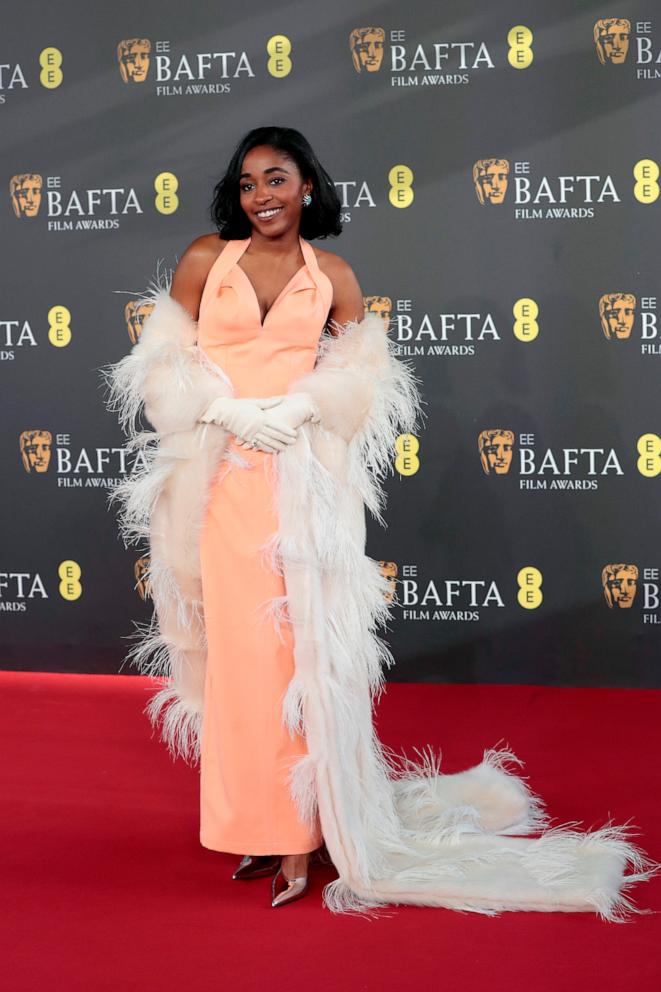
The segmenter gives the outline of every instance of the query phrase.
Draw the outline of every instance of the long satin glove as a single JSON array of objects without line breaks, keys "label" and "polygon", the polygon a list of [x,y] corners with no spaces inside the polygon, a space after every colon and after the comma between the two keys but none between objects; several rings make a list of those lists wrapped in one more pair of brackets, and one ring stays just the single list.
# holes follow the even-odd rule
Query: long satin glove
[{"label": "long satin glove", "polygon": [[244,398],[216,397],[200,417],[199,421],[203,423],[215,423],[227,430],[248,448],[258,447],[270,453],[282,450],[296,440],[296,431],[287,425],[272,421],[272,410],[282,402],[282,395],[265,398]]},{"label": "long satin glove", "polygon": [[[301,425],[309,421],[313,423],[319,423],[321,419],[316,405],[311,395],[306,392],[293,392],[280,397],[281,402],[269,411],[270,423],[287,432],[293,430],[296,436]],[[250,447],[244,443],[242,447]]]}]

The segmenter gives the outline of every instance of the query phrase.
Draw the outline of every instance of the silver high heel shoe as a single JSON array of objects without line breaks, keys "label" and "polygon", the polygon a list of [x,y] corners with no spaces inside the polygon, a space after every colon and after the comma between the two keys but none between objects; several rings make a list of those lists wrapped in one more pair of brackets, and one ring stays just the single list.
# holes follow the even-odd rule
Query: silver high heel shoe
[{"label": "silver high heel shoe", "polygon": [[270,856],[257,856],[245,855],[231,877],[235,880],[244,880],[270,876],[274,874],[278,869],[280,862],[280,858],[278,855]]},{"label": "silver high heel shoe", "polygon": [[302,897],[306,892],[308,888],[308,875],[301,876],[297,876],[291,879],[287,878],[282,869],[282,864],[278,870],[272,881],[272,907],[277,907],[296,900]]}]

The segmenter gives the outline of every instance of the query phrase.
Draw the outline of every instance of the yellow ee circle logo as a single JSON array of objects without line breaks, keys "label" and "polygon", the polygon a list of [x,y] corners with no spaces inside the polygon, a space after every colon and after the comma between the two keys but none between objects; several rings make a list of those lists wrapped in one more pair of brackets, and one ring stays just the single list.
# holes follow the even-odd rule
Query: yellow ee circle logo
[{"label": "yellow ee circle logo", "polygon": [[59,591],[62,598],[68,601],[73,601],[78,599],[82,594],[82,585],[80,581],[81,575],[81,569],[77,562],[70,560],[66,560],[61,562],[58,568],[58,577],[60,578]]},{"label": "yellow ee circle logo", "polygon": [[539,330],[539,326],[536,319],[539,312],[538,306],[534,300],[527,298],[523,298],[516,301],[513,306],[512,310],[515,320],[513,327],[513,333],[518,340],[526,343],[532,341],[538,336]]},{"label": "yellow ee circle logo", "polygon": [[533,566],[525,566],[518,571],[517,578],[517,584],[519,588],[517,598],[519,605],[525,609],[535,609],[539,607],[543,600],[543,595],[541,591],[541,587],[543,579],[541,571]]},{"label": "yellow ee circle logo", "polygon": [[60,86],[63,80],[63,73],[61,69],[62,61],[62,54],[60,50],[53,47],[49,47],[42,50],[39,55],[39,64],[41,68],[39,77],[41,85],[50,89],[54,89]]},{"label": "yellow ee circle logo", "polygon": [[282,78],[286,76],[291,72],[292,66],[290,55],[292,46],[290,41],[285,35],[275,35],[269,39],[266,46],[269,57],[267,64],[267,70],[274,78]]},{"label": "yellow ee circle logo", "polygon": [[518,25],[510,29],[507,36],[507,41],[509,46],[508,55],[508,62],[513,68],[520,69],[525,69],[531,65],[534,57],[534,54],[531,47],[533,38],[532,31],[527,27],[522,25]]},{"label": "yellow ee circle logo", "polygon": [[661,437],[653,433],[647,433],[639,438],[637,445],[637,449],[639,456],[637,463],[637,468],[642,475],[648,478],[656,477],[661,471]]},{"label": "yellow ee circle logo", "polygon": [[409,476],[415,474],[419,470],[420,464],[417,454],[420,446],[417,437],[411,434],[403,434],[398,437],[395,443],[396,456],[395,463],[396,470],[400,475]]},{"label": "yellow ee circle logo", "polygon": [[636,181],[634,188],[634,194],[637,200],[642,203],[647,204],[653,203],[659,197],[659,167],[655,161],[650,159],[638,161],[635,165],[633,170],[633,174]]},{"label": "yellow ee circle logo", "polygon": [[414,193],[411,187],[413,182],[413,172],[407,165],[398,165],[391,168],[388,174],[388,180],[390,185],[389,198],[391,205],[398,208],[404,208],[410,206],[414,198]]},{"label": "yellow ee circle logo", "polygon": [[48,312],[48,324],[49,328],[48,335],[49,342],[55,347],[65,347],[69,345],[72,337],[72,333],[70,328],[71,316],[70,312],[65,306],[59,305],[54,305]]},{"label": "yellow ee circle logo", "polygon": [[166,215],[173,214],[178,208],[179,204],[179,200],[176,194],[179,184],[177,177],[172,172],[162,172],[154,179],[154,185],[157,195],[155,199],[155,206],[158,212]]}]

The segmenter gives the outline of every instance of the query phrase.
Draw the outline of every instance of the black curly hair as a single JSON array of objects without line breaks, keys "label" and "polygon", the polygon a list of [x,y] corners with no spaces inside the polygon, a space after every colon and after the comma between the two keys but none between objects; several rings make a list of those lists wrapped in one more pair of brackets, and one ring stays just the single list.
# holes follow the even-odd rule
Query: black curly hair
[{"label": "black curly hair", "polygon": [[306,138],[296,129],[278,126],[265,126],[250,130],[239,142],[231,158],[224,176],[216,185],[210,210],[211,220],[218,229],[220,237],[226,240],[243,239],[251,235],[251,224],[239,202],[239,179],[245,155],[254,147],[267,145],[287,155],[296,163],[303,178],[312,182],[312,203],[301,211],[300,235],[307,240],[340,235],[342,230],[340,218],[341,204],[330,176],[321,165]]}]

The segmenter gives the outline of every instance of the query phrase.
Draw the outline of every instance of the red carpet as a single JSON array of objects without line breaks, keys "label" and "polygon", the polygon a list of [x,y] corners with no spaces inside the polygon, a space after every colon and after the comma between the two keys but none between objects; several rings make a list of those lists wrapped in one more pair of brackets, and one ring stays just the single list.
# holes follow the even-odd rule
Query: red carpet
[{"label": "red carpet", "polygon": [[[274,911],[269,904],[269,879],[238,883],[229,878],[238,858],[205,850],[198,844],[198,772],[172,759],[154,737],[141,710],[150,689],[146,679],[135,677],[0,673],[2,696],[2,922],[0,944],[6,987],[13,992],[126,992],[196,992],[209,989],[341,992],[444,989],[466,992],[573,992],[577,990],[656,992],[661,988],[661,877],[635,888],[636,904],[656,911],[623,924],[608,924],[589,914],[506,913],[496,918],[437,909],[397,907],[381,920],[333,916],[320,905],[320,889],[333,874],[316,868],[311,891],[302,901]],[[661,693],[649,690],[547,688],[530,686],[391,684],[379,708],[380,737],[394,749],[442,745],[444,772],[459,771],[479,761],[484,747],[506,744],[527,763],[522,770],[557,822],[581,819],[585,828],[602,826],[609,814],[617,824],[630,818],[641,833],[635,840],[654,858],[661,861],[661,797],[659,791]]]}]

